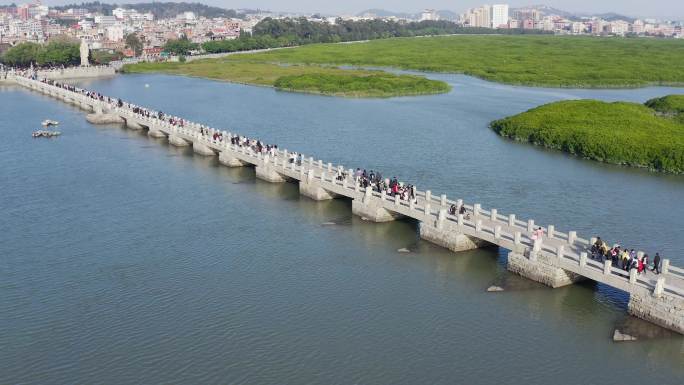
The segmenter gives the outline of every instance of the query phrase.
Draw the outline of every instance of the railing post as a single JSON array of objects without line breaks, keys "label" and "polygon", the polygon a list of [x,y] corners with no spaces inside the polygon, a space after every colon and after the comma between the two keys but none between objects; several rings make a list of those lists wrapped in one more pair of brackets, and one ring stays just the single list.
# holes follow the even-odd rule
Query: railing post
[{"label": "railing post", "polygon": [[496,225],[494,229],[494,235],[495,239],[500,239],[501,237],[501,227],[500,225]]},{"label": "railing post", "polygon": [[606,275],[610,275],[611,273],[612,262],[610,259],[606,259],[608,260],[604,261],[604,267],[603,274]]},{"label": "railing post", "polygon": [[431,197],[431,192],[430,190],[426,190],[425,193],[425,198],[426,202],[430,202],[432,195]]},{"label": "railing post", "polygon": [[321,171],[321,182],[325,182],[326,176],[326,171],[324,170],[325,171]]},{"label": "railing post", "polygon": [[529,219],[527,225],[527,231],[529,232],[533,232],[535,226],[534,221],[533,219]]},{"label": "railing post", "polygon": [[547,228],[547,235],[550,239],[554,238],[555,226],[553,225],[548,225]]},{"label": "railing post", "polygon": [[661,273],[663,274],[667,274],[669,270],[670,260],[668,259],[664,259],[662,260],[661,269]]},{"label": "railing post", "polygon": [[441,197],[441,202],[440,202],[442,207],[446,207],[447,201],[447,196],[446,194],[442,194]]},{"label": "railing post", "polygon": [[493,208],[492,210],[491,208],[491,215],[490,219],[493,221],[497,221],[498,219],[498,210]]},{"label": "railing post", "polygon": [[597,238],[595,237],[591,237],[590,240],[590,246],[595,244],[597,240]]},{"label": "railing post", "polygon": [[557,257],[559,260],[562,259],[564,251],[564,247],[563,245],[559,245],[557,248]]},{"label": "railing post", "polygon": [[538,252],[541,250],[542,244],[542,240],[540,239],[535,239],[533,243],[533,251]]},{"label": "railing post", "polygon": [[459,209],[463,206],[463,201],[462,199],[458,199],[456,205],[458,210]]},{"label": "railing post", "polygon": [[399,206],[400,204],[400,199],[399,195],[395,195],[394,198],[394,202],[395,206]]},{"label": "railing post", "polygon": [[521,243],[521,233],[519,232],[515,232],[514,235],[514,244],[516,245],[520,245]]},{"label": "railing post", "polygon": [[464,223],[463,221],[464,217],[463,219],[463,214],[458,214],[457,219],[457,223],[459,227],[462,227]]},{"label": "railing post", "polygon": [[473,211],[474,217],[478,217],[481,209],[481,205],[479,204],[474,204],[473,207]]},{"label": "railing post", "polygon": [[515,221],[516,219],[515,214],[510,214],[508,218],[508,224],[510,227],[514,227],[515,225]]},{"label": "railing post", "polygon": [[475,228],[476,232],[480,232],[482,227],[482,220],[477,219]]},{"label": "railing post", "polygon": [[586,265],[586,263],[588,255],[586,252],[581,252],[580,255],[579,264],[580,268],[584,268]]},{"label": "railing post", "polygon": [[364,193],[366,198],[370,198],[372,195],[372,190],[370,186],[365,188],[365,192]]},{"label": "railing post", "polygon": [[414,210],[415,208],[415,204],[413,199],[409,199],[409,208],[410,210]]},{"label": "railing post", "polygon": [[568,243],[571,245],[573,245],[577,237],[577,232],[575,231],[569,231],[568,234]]},{"label": "railing post", "polygon": [[437,225],[435,226],[439,229],[442,229],[444,224],[444,222],[446,219],[446,209],[440,209],[438,215]]},{"label": "railing post", "polygon": [[332,172],[332,163],[328,163],[328,172]]},{"label": "railing post", "polygon": [[431,206],[430,204],[426,202],[425,205],[424,209],[424,213],[427,215],[431,215]]},{"label": "railing post", "polygon": [[656,284],[653,293],[654,296],[659,297],[663,295],[665,282],[665,277],[659,277],[656,282]]},{"label": "railing post", "polygon": [[637,269],[630,269],[629,276],[629,280],[630,284],[635,284],[637,280]]}]

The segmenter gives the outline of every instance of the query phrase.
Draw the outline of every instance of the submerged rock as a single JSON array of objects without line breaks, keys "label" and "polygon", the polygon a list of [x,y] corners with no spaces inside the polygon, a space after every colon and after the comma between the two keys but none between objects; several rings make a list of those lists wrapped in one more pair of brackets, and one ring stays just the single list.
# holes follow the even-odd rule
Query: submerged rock
[{"label": "submerged rock", "polygon": [[613,341],[619,342],[622,341],[636,341],[637,337],[628,334],[622,333],[617,329],[615,329],[613,337]]},{"label": "submerged rock", "polygon": [[401,248],[397,250],[398,252],[403,253],[410,253],[410,250],[407,248]]},{"label": "submerged rock", "polygon": [[489,286],[491,287],[487,288],[487,292],[501,292],[505,290],[502,287],[498,286]]}]

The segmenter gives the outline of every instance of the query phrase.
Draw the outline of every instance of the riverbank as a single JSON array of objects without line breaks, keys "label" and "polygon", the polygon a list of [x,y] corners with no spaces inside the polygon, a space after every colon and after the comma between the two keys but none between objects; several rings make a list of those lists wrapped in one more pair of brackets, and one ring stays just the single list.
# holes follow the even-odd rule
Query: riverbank
[{"label": "riverbank", "polygon": [[684,67],[677,64],[684,61],[684,42],[676,40],[546,36],[470,36],[463,35],[416,38],[398,38],[368,41],[361,44],[315,44],[284,50],[231,56],[228,60],[234,62],[247,62],[334,65],[345,65],[365,67],[384,67],[431,72],[460,73],[491,81],[514,85],[572,88],[629,88],[653,85],[674,86],[684,85]]},{"label": "riverbank", "polygon": [[681,95],[649,100],[645,105],[623,102],[608,103],[594,100],[581,100],[563,101],[547,104],[517,115],[492,122],[490,127],[501,136],[538,145],[601,162],[645,168],[656,171],[679,174],[684,173],[684,124],[681,119],[681,115],[668,115],[649,107],[656,104],[671,106]]},{"label": "riverbank", "polygon": [[206,78],[246,84],[272,87],[284,91],[300,92],[342,97],[375,98],[435,94],[448,92],[451,88],[447,83],[413,75],[395,75],[380,71],[342,69],[315,65],[280,65],[271,63],[242,61],[233,61],[227,58],[198,60],[188,63],[173,62],[128,64],[123,66],[122,73],[163,73]]}]

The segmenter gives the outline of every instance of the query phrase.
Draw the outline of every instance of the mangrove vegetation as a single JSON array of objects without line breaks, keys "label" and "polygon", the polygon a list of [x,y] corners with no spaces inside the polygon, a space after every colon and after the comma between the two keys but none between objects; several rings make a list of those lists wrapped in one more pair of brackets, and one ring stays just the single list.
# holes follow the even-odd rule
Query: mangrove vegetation
[{"label": "mangrove vegetation", "polygon": [[[668,97],[651,100],[643,105],[635,103],[621,102],[608,103],[594,100],[577,100],[556,102],[538,107],[517,115],[492,122],[491,127],[495,132],[504,137],[562,151],[588,159],[615,164],[646,168],[657,171],[672,173],[684,173],[684,123],[680,118],[683,95],[673,95]],[[680,111],[668,115],[661,111]]]}]

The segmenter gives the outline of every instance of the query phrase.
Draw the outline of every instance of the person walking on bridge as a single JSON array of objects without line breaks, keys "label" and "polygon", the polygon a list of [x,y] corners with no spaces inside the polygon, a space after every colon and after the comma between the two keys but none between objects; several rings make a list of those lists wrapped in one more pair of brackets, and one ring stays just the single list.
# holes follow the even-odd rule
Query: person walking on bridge
[{"label": "person walking on bridge", "polygon": [[653,267],[652,271],[656,273],[656,274],[660,274],[660,266],[661,258],[659,254],[660,253],[656,253],[653,260]]}]

